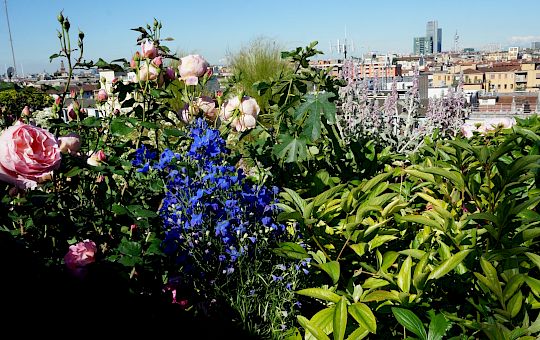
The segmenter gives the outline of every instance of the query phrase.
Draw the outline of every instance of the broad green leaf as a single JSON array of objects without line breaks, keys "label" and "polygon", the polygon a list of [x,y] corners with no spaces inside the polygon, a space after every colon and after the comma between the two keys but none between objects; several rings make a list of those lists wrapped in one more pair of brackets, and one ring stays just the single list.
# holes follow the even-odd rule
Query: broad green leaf
[{"label": "broad green leaf", "polygon": [[421,215],[407,215],[403,216],[396,217],[399,221],[403,221],[416,223],[429,226],[439,230],[443,228],[442,227],[437,221],[433,220]]},{"label": "broad green leaf", "polygon": [[76,166],[75,166],[66,173],[65,174],[66,177],[73,177],[77,175],[83,171],[83,169]]},{"label": "broad green leaf", "polygon": [[429,173],[437,175],[439,175],[446,178],[452,182],[456,187],[459,191],[464,190],[465,184],[462,174],[456,171],[449,170],[441,168],[432,167],[430,168],[424,168],[423,171]]},{"label": "broad green leaf", "polygon": [[449,328],[451,324],[445,317],[443,314],[438,314],[433,316],[430,322],[429,326],[427,340],[442,340],[446,332]]},{"label": "broad green leaf", "polygon": [[128,211],[125,207],[124,207],[118,204],[113,204],[111,208],[112,212],[118,215],[123,215],[129,212]]},{"label": "broad green leaf", "polygon": [[377,301],[377,302],[385,300],[392,300],[399,301],[399,292],[395,291],[376,290],[376,291],[371,292],[365,296],[361,301],[366,302]]},{"label": "broad green leaf", "polygon": [[293,190],[288,188],[283,188],[284,192],[281,193],[281,196],[288,201],[294,203],[299,211],[300,211],[302,214],[307,204],[305,200],[300,197],[300,195]]},{"label": "broad green leaf", "polygon": [[540,296],[540,280],[528,276],[524,279],[527,284],[531,289],[536,296]]},{"label": "broad green leaf", "polygon": [[289,135],[280,135],[278,138],[278,142],[273,148],[273,153],[278,159],[282,160],[286,163],[290,163],[300,161],[307,159],[307,150],[306,139],[303,137],[293,137]]},{"label": "broad green leaf", "polygon": [[408,330],[412,332],[418,336],[422,340],[427,340],[427,336],[426,331],[421,321],[412,311],[402,308],[392,307],[391,309],[398,322]]},{"label": "broad green leaf", "polygon": [[340,301],[340,296],[331,291],[327,289],[319,288],[308,288],[295,292],[298,294],[311,297],[316,298],[327,301],[336,303]]},{"label": "broad green leaf", "polygon": [[386,272],[389,267],[393,265],[396,260],[399,256],[399,253],[394,251],[388,251],[387,253],[386,251],[382,258],[382,262],[380,268],[381,271]]},{"label": "broad green leaf", "polygon": [[481,257],[480,262],[482,269],[486,277],[490,284],[489,286],[499,299],[502,303],[503,300],[502,287],[498,277],[497,271],[493,265],[483,257]]},{"label": "broad green leaf", "polygon": [[510,214],[518,214],[523,211],[523,210],[528,208],[533,205],[535,205],[540,202],[540,196],[536,196],[516,206],[511,209]]},{"label": "broad green leaf", "polygon": [[319,265],[320,268],[328,274],[331,278],[333,282],[334,285],[338,282],[340,274],[340,265],[338,261],[331,261],[329,262],[323,263]]},{"label": "broad green leaf", "polygon": [[365,328],[361,326],[360,326],[350,334],[347,338],[347,340],[360,340],[365,338],[369,333],[369,331]]},{"label": "broad green leaf", "polygon": [[399,272],[397,276],[397,284],[400,289],[404,292],[409,293],[410,290],[411,278],[412,259],[409,255],[404,262],[402,264]]},{"label": "broad green leaf", "polygon": [[517,158],[512,164],[508,166],[510,169],[507,174],[508,178],[511,180],[517,179],[517,176],[531,169],[540,167],[538,163],[540,160],[540,155],[528,155]]},{"label": "broad green leaf", "polygon": [[419,259],[421,259],[425,256],[426,252],[422,250],[418,249],[407,249],[399,251],[399,254],[410,256],[415,259],[421,260]]},{"label": "broad green leaf", "polygon": [[322,123],[321,119],[324,116],[329,124],[334,124],[336,121],[336,109],[335,104],[330,103],[328,99],[334,96],[331,92],[324,93],[308,94],[303,97],[307,100],[298,107],[295,113],[296,122],[303,122],[303,130],[302,135],[306,136],[309,140],[313,142],[319,139],[321,135]]},{"label": "broad green leaf", "polygon": [[370,251],[386,243],[395,239],[397,239],[397,237],[392,235],[376,235],[372,240],[368,242],[369,248]]},{"label": "broad green leaf", "polygon": [[522,232],[524,241],[532,240],[533,239],[540,236],[540,227],[536,227],[534,228],[533,228],[525,230]]},{"label": "broad green leaf", "polygon": [[424,272],[424,270],[427,265],[429,259],[430,253],[426,252],[424,255],[416,265],[413,274],[413,286],[419,290],[423,289],[426,280],[429,274],[430,273]]},{"label": "broad green leaf", "polygon": [[298,259],[302,260],[303,259],[310,257],[305,249],[303,248],[298,244],[294,242],[283,242],[278,245],[279,247],[275,249],[274,250],[275,253],[281,256]]},{"label": "broad green leaf", "polygon": [[347,300],[345,296],[341,296],[340,301],[336,304],[334,312],[333,321],[333,340],[340,340],[344,339],[347,322]]},{"label": "broad green leaf", "polygon": [[[332,333],[333,329],[333,318],[335,307],[334,306],[327,308],[323,309],[318,312],[311,318],[310,323],[322,330],[326,334]],[[306,332],[305,340],[314,339],[316,338],[313,335],[307,332]]]},{"label": "broad green leaf", "polygon": [[517,274],[513,276],[512,276],[506,285],[503,291],[503,295],[504,301],[507,301],[521,286],[524,282],[526,277],[522,274]]},{"label": "broad green leaf", "polygon": [[340,184],[329,189],[316,196],[313,200],[313,204],[315,208],[320,206],[325,203],[331,198],[333,197],[343,189],[345,185],[344,184]]},{"label": "broad green leaf", "polygon": [[380,183],[390,177],[391,173],[389,172],[385,172],[387,173],[382,173],[378,175],[377,175],[370,179],[360,184],[357,189],[365,193],[367,192]]},{"label": "broad green leaf", "polygon": [[539,255],[532,253],[528,252],[524,254],[540,269],[540,255]]},{"label": "broad green leaf", "polygon": [[405,169],[405,172],[411,175],[412,176],[417,177],[432,183],[435,183],[434,175],[417,170],[411,169]]},{"label": "broad green leaf", "polygon": [[389,282],[386,280],[378,278],[371,277],[367,279],[366,279],[362,285],[363,288],[366,289],[374,289],[386,286],[387,285],[389,285]]},{"label": "broad green leaf", "polygon": [[513,318],[518,314],[521,309],[523,300],[523,296],[520,290],[518,290],[516,294],[509,300],[507,306],[507,310],[510,314],[511,318]]},{"label": "broad green leaf", "polygon": [[316,339],[321,340],[330,340],[328,336],[318,327],[311,323],[308,319],[301,315],[298,315],[297,318],[298,321],[303,328],[306,329],[306,333],[309,331]]},{"label": "broad green leaf", "polygon": [[120,118],[114,118],[110,124],[110,129],[112,134],[118,136],[124,136],[130,134],[133,130],[133,128],[127,125],[126,126],[126,121]]},{"label": "broad green leaf", "polygon": [[348,309],[349,314],[362,326],[375,335],[377,327],[376,319],[373,313],[369,307],[365,304],[361,303],[354,303],[349,306]]},{"label": "broad green leaf", "polygon": [[358,256],[362,256],[365,252],[367,244],[368,243],[361,243],[357,244],[353,244],[349,246]]},{"label": "broad green leaf", "polygon": [[462,262],[473,249],[465,249],[467,250],[462,250],[455,254],[453,256],[446,260],[436,267],[433,270],[429,275],[427,280],[439,279],[441,277],[445,275],[455,268],[458,264]]}]

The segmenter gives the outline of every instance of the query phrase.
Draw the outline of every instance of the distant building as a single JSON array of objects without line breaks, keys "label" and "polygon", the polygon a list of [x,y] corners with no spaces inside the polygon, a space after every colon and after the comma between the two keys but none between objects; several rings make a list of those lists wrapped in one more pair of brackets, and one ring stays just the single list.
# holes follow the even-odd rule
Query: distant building
[{"label": "distant building", "polygon": [[442,53],[442,29],[438,27],[438,21],[428,21],[426,27],[426,35],[423,37],[415,37],[413,41],[413,51],[414,55],[421,55],[437,53]]},{"label": "distant building", "polygon": [[532,42],[531,45],[531,49],[540,50],[540,42]]}]

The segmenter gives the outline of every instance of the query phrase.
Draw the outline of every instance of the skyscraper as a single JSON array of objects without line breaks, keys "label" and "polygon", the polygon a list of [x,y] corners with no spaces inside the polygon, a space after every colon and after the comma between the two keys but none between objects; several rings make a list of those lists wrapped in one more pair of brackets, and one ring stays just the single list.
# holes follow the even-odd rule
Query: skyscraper
[{"label": "skyscraper", "polygon": [[433,47],[432,41],[430,38],[426,37],[415,37],[413,41],[413,51],[414,55],[423,55],[427,54],[432,53]]},{"label": "skyscraper", "polygon": [[428,21],[426,27],[426,38],[431,40],[432,42],[432,50],[428,51],[425,52],[429,53],[440,53],[442,50],[442,29],[438,28],[438,22],[436,21]]}]

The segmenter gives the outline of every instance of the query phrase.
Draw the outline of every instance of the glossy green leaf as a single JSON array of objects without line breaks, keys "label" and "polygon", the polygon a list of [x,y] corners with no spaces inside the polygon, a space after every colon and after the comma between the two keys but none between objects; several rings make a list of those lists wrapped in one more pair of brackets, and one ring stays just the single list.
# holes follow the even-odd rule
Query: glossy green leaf
[{"label": "glossy green leaf", "polygon": [[528,276],[524,279],[527,284],[531,289],[536,296],[540,296],[540,280]]},{"label": "glossy green leaf", "polygon": [[493,265],[483,257],[481,257],[480,262],[483,271],[486,276],[486,279],[490,282],[489,286],[496,295],[501,301],[503,300],[502,287],[498,277],[497,271]]},{"label": "glossy green leaf", "polygon": [[371,277],[367,279],[366,279],[362,285],[363,288],[366,289],[374,289],[378,288],[383,287],[390,284],[387,280]]},{"label": "glossy green leaf", "polygon": [[369,332],[367,329],[361,326],[360,326],[350,334],[347,338],[347,340],[359,340],[364,339],[367,335],[368,337]]},{"label": "glossy green leaf", "polygon": [[324,263],[323,263],[318,266],[329,275],[332,280],[333,284],[335,284],[338,282],[340,275],[340,265],[338,261],[332,261]]},{"label": "glossy green leaf", "polygon": [[511,318],[513,318],[518,314],[521,309],[523,300],[523,296],[520,290],[518,290],[516,294],[511,298],[510,299],[507,304],[507,310],[510,314]]},{"label": "glossy green leaf", "polygon": [[375,316],[371,310],[366,304],[362,303],[354,303],[349,306],[348,311],[351,316],[362,326],[370,332],[375,334],[377,329],[377,325]]},{"label": "glossy green leaf", "polygon": [[365,296],[361,301],[365,302],[378,301],[376,302],[387,300],[395,300],[395,301],[399,300],[399,295],[397,291],[376,290],[376,291],[371,292]]},{"label": "glossy green leaf", "polygon": [[451,271],[459,264],[463,261],[472,250],[473,249],[465,249],[467,250],[462,250],[455,254],[453,256],[446,260],[436,267],[433,270],[429,275],[427,280],[438,279],[445,275]]},{"label": "glossy green leaf", "polygon": [[301,326],[308,331],[318,340],[330,340],[328,336],[318,327],[311,323],[308,319],[301,315],[297,315],[297,319]]},{"label": "glossy green leaf", "polygon": [[427,339],[430,340],[442,340],[444,335],[450,327],[451,323],[447,320],[443,314],[438,314],[432,317],[429,325]]},{"label": "glossy green leaf", "polygon": [[391,309],[398,322],[408,330],[412,332],[418,336],[422,340],[427,340],[427,336],[426,331],[421,321],[412,311],[402,308],[392,307]]},{"label": "glossy green leaf", "polygon": [[303,137],[293,137],[289,135],[280,135],[278,138],[278,142],[273,148],[273,153],[278,159],[282,160],[286,163],[290,163],[300,161],[307,159],[307,140]]},{"label": "glossy green leaf", "polygon": [[436,221],[421,215],[407,215],[403,216],[400,216],[396,218],[401,222],[402,221],[408,222],[417,223],[421,225],[426,225],[437,229],[441,229],[443,227]]},{"label": "glossy green leaf", "polygon": [[298,294],[311,297],[316,298],[327,301],[336,303],[340,301],[340,296],[333,292],[327,289],[321,288],[308,288],[295,292]]},{"label": "glossy green leaf", "polygon": [[503,291],[503,295],[504,301],[507,301],[521,286],[524,282],[526,277],[522,274],[517,274],[513,276],[512,276],[506,285]]},{"label": "glossy green leaf", "polygon": [[402,264],[399,272],[397,276],[397,284],[400,289],[404,292],[409,293],[410,290],[411,278],[412,259],[409,255],[404,262]]},{"label": "glossy green leaf", "polygon": [[395,239],[397,239],[397,237],[392,235],[376,235],[372,240],[368,242],[369,248],[371,250],[375,249],[375,248],[380,246],[386,243]]},{"label": "glossy green leaf", "polygon": [[[322,330],[326,334],[332,333],[333,329],[333,318],[335,307],[334,306],[327,308],[325,308],[316,313],[310,320],[311,324],[312,324]],[[305,340],[316,339],[311,333],[306,332]]]},{"label": "glossy green leaf", "polygon": [[344,339],[347,322],[347,300],[345,296],[341,296],[339,301],[335,307],[333,319],[333,340],[340,340]]},{"label": "glossy green leaf", "polygon": [[540,255],[539,255],[532,253],[528,252],[524,254],[540,269]]}]

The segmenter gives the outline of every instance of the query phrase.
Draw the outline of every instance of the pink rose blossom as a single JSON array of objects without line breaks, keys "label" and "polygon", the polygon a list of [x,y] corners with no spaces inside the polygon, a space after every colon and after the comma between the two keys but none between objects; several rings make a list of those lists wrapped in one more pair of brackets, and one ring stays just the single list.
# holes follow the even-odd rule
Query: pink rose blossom
[{"label": "pink rose blossom", "polygon": [[18,122],[14,125],[4,130],[0,136],[0,180],[13,184],[22,189],[32,189],[36,187],[38,183],[42,182],[50,178],[52,171],[59,168],[61,160],[61,156],[57,140],[51,133],[43,129]]},{"label": "pink rose blossom", "polygon": [[98,92],[97,96],[97,100],[100,102],[104,102],[107,101],[108,97],[107,91],[104,89],[100,89]]},{"label": "pink rose blossom", "polygon": [[162,64],[163,63],[162,58],[163,57],[160,56],[153,58],[152,63],[154,65],[157,67],[160,67]]},{"label": "pink rose blossom", "polygon": [[188,85],[198,85],[198,78],[204,76],[209,66],[208,62],[203,58],[199,55],[188,55],[188,56],[181,58],[181,64],[178,66],[180,77]]},{"label": "pink rose blossom", "polygon": [[213,99],[207,96],[203,96],[198,98],[195,104],[198,109],[203,112],[204,116],[211,121],[213,121],[217,118],[218,109],[216,108],[216,104]]},{"label": "pink rose blossom", "polygon": [[102,162],[106,160],[106,156],[103,150],[99,150],[99,151],[90,154],[87,160],[87,164],[91,165],[92,166],[97,166],[101,165]]},{"label": "pink rose blossom", "polygon": [[141,65],[139,72],[139,81],[149,81],[156,80],[159,74],[159,68],[158,68],[152,64],[148,65],[146,62]]},{"label": "pink rose blossom", "polygon": [[220,113],[220,117],[223,121],[227,121],[230,120],[234,113],[234,112],[240,108],[240,100],[237,96],[228,100],[226,103],[222,108]]},{"label": "pink rose blossom", "polygon": [[145,59],[146,58],[152,59],[158,56],[158,51],[156,47],[153,42],[149,40],[145,40],[141,45],[142,55]]},{"label": "pink rose blossom", "polygon": [[75,244],[70,246],[68,251],[64,257],[65,265],[66,263],[67,268],[73,271],[77,274],[80,273],[79,270],[82,269],[89,264],[95,262],[95,255],[97,251],[96,243],[87,239],[82,242]]},{"label": "pink rose blossom", "polygon": [[81,142],[80,137],[78,134],[74,133],[69,133],[68,135],[64,136],[58,138],[59,142],[59,150],[63,153],[69,153],[72,155],[76,155],[79,150],[80,150],[81,146]]}]

